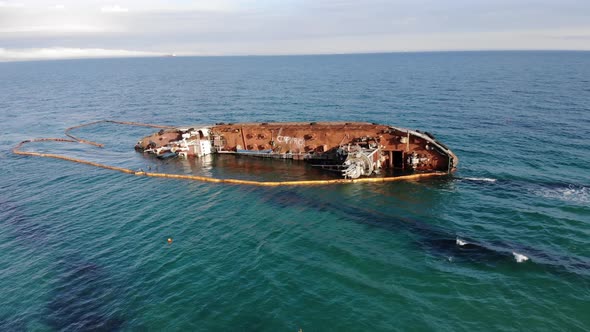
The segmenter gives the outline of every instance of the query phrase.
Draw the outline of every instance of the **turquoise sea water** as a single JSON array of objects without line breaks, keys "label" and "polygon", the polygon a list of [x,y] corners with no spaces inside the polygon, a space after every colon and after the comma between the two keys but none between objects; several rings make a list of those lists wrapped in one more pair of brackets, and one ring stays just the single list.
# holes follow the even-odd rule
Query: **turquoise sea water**
[{"label": "turquoise sea water", "polygon": [[[586,52],[469,52],[465,53],[418,53],[328,56],[157,58],[0,63],[0,143],[0,331],[146,330],[261,331],[522,330],[590,330],[590,54]],[[59,160],[14,155],[9,151],[20,140],[39,137],[62,137],[66,127],[103,119],[177,125],[249,121],[368,121],[430,131],[460,157],[459,171],[449,177],[409,182],[311,187],[263,188],[138,177]],[[106,143],[103,149],[79,144],[43,143],[28,145],[26,149],[75,156],[115,166],[221,177],[264,179],[295,179],[327,176],[296,162],[228,157],[189,161],[161,161],[134,152],[134,142],[154,129],[102,124],[73,131],[78,136]],[[531,260],[517,264],[512,252],[528,256]],[[457,238],[473,245],[457,246]]]}]

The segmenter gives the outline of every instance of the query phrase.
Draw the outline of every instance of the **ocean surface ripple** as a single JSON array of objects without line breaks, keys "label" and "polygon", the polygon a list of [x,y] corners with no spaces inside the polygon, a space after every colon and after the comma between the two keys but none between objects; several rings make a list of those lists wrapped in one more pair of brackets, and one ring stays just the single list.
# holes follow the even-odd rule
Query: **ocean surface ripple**
[{"label": "ocean surface ripple", "polygon": [[[590,145],[590,52],[445,52],[431,53],[261,57],[193,57],[83,60],[0,63],[0,120],[3,125],[0,194],[0,331],[173,330],[319,331],[464,330],[590,330]],[[59,160],[14,155],[9,150],[21,140],[39,137],[62,137],[66,127],[104,119],[172,125],[185,125],[248,121],[363,121],[383,123],[431,132],[460,157],[459,171],[448,177],[410,182],[312,187],[262,188],[137,177]],[[67,155],[116,166],[173,173],[265,180],[330,177],[301,163],[224,156],[194,160],[159,160],[133,152],[134,143],[153,129],[107,124],[74,130],[75,135],[105,144],[105,148],[51,142],[28,145],[26,149]]]}]

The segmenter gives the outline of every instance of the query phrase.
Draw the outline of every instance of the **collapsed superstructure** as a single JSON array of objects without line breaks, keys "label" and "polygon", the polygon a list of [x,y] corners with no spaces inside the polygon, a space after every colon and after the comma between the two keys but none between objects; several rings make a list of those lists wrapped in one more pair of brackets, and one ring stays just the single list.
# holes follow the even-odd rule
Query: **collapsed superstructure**
[{"label": "collapsed superstructure", "polygon": [[197,126],[173,129],[164,129],[140,140],[134,148],[138,151],[155,154],[160,158],[180,157],[184,158],[201,157],[211,154],[231,154],[270,158],[279,158],[305,161],[316,167],[340,173],[344,178],[354,179],[364,176],[379,174],[382,170],[395,169],[422,172],[449,172],[455,169],[459,159],[443,144],[438,142],[431,133],[372,123],[356,122],[307,122],[304,123],[220,123],[210,126]]}]

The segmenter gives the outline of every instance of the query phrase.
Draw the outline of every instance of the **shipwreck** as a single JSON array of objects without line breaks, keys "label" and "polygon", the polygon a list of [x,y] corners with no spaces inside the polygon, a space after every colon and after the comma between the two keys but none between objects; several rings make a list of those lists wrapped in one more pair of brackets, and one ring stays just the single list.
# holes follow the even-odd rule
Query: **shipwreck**
[{"label": "shipwreck", "polygon": [[209,126],[195,126],[183,128],[163,129],[140,140],[135,146],[136,151],[153,154],[160,158],[197,158],[212,154],[230,154],[266,158],[279,158],[305,161],[315,167],[334,172],[347,179],[354,179],[376,175],[388,170],[399,170],[411,172],[451,172],[457,167],[458,159],[454,153],[430,133],[373,123],[357,122],[296,122],[290,123],[219,123]]}]

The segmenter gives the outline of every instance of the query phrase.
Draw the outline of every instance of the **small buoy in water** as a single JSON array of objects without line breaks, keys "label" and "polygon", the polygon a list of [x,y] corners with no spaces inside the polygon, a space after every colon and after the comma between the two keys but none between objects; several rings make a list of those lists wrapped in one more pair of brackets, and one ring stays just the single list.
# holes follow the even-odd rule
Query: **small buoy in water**
[{"label": "small buoy in water", "polygon": [[168,238],[167,240],[168,244],[172,244],[173,240],[172,238]]}]

